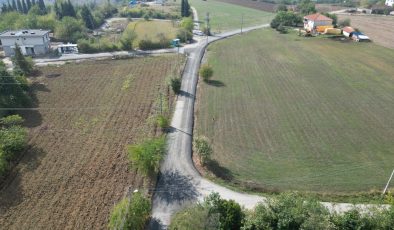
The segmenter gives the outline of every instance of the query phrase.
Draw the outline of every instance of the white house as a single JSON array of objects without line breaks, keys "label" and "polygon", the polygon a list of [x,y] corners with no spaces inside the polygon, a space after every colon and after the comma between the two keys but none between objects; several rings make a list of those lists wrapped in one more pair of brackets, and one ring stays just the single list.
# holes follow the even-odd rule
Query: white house
[{"label": "white house", "polygon": [[394,6],[394,0],[386,0],[385,3],[385,5],[392,7]]},{"label": "white house", "polygon": [[313,14],[305,16],[304,17],[304,29],[307,31],[313,31],[324,32],[326,28],[330,28],[334,27],[332,25],[333,20],[330,18],[319,13],[315,13],[317,14]]},{"label": "white house", "polygon": [[21,30],[19,31],[7,31],[1,34],[0,35],[0,41],[6,56],[13,56],[15,53],[15,44],[19,45],[23,54],[32,56],[36,55],[40,55],[48,53],[50,49],[50,44],[49,31],[45,30]]}]

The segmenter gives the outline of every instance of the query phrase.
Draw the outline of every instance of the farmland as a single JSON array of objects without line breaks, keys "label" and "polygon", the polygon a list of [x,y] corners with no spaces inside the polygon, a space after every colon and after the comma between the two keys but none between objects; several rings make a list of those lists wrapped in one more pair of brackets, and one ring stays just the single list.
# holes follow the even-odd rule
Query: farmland
[{"label": "farmland", "polygon": [[[168,95],[165,79],[176,68],[176,55],[140,58],[124,60],[85,62],[60,66],[49,66],[40,69],[41,75],[33,78],[32,90],[35,96],[35,107],[23,113],[29,130],[29,148],[0,191],[0,225],[2,229],[106,229],[109,213],[113,205],[123,197],[129,189],[133,190],[145,186],[149,188],[153,185],[134,170],[129,168],[125,150],[126,145],[147,137],[158,135],[162,132],[149,121],[149,117],[159,111],[159,94]],[[164,100],[163,107],[170,106],[167,102],[172,102],[173,95],[169,95],[169,100]]]},{"label": "farmland", "polygon": [[210,15],[210,23],[212,32],[220,32],[227,31],[233,29],[237,29],[241,27],[242,15],[243,17],[243,27],[249,26],[265,24],[270,22],[273,17],[273,13],[266,12],[237,5],[216,1],[212,0],[208,1],[196,0],[189,0],[191,6],[195,7],[198,13],[200,21],[203,21],[208,11]]},{"label": "farmland", "polygon": [[195,134],[207,136],[211,140],[214,150],[212,168],[213,173],[231,183],[266,191],[294,190],[336,194],[348,194],[382,189],[392,169],[394,160],[394,102],[394,84],[393,71],[394,51],[371,43],[344,42],[326,38],[302,38],[293,33],[282,35],[271,30],[261,30],[215,43],[209,47],[207,60],[214,70],[213,80],[208,84],[201,82],[199,86],[196,111]]},{"label": "farmland", "polygon": [[386,47],[394,49],[394,35],[393,37],[394,29],[394,16],[366,15],[345,15],[339,14],[337,19],[342,20],[348,18],[351,20],[351,27],[359,29],[368,36],[376,43]]}]

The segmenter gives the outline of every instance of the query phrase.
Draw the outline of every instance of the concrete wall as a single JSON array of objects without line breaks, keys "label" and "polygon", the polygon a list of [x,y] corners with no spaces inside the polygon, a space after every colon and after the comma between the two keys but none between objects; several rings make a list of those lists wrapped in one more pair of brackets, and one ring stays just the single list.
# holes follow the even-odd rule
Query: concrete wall
[{"label": "concrete wall", "polygon": [[48,33],[47,35],[40,37],[42,36],[26,37],[17,37],[19,36],[11,37],[1,38],[2,45],[6,56],[13,56],[15,53],[12,47],[14,47],[16,42],[21,48],[23,54],[28,55],[32,55],[23,48],[26,46],[35,48],[34,49],[34,54],[37,55],[42,55],[48,53],[50,48],[50,41]]}]

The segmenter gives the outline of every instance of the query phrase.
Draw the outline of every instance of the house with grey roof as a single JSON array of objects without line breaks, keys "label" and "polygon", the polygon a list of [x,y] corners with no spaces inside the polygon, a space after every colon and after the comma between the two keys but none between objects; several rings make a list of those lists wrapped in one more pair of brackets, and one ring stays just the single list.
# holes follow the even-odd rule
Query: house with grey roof
[{"label": "house with grey roof", "polygon": [[21,30],[17,31],[7,31],[0,34],[0,43],[3,49],[6,56],[13,56],[15,53],[15,44],[19,45],[23,54],[31,56],[42,55],[48,53],[50,49],[50,44],[49,31],[45,30]]}]

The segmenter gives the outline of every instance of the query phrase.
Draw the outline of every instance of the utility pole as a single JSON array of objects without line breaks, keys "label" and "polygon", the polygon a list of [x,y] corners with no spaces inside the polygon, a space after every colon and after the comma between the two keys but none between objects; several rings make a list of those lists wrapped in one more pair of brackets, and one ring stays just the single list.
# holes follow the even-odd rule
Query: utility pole
[{"label": "utility pole", "polygon": [[206,40],[207,45],[208,43],[208,39],[210,31],[210,27],[209,23],[210,19],[209,16],[209,12],[206,13],[206,19],[205,17],[206,23],[206,37],[207,35]]},{"label": "utility pole", "polygon": [[384,189],[382,194],[384,195],[386,192],[390,183],[392,178],[394,174],[394,168],[389,179]]},{"label": "utility pole", "polygon": [[244,19],[244,15],[242,12],[241,19],[241,35],[243,32],[243,23]]}]

